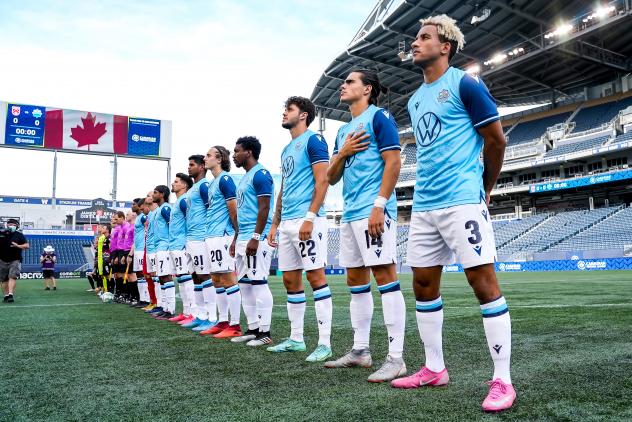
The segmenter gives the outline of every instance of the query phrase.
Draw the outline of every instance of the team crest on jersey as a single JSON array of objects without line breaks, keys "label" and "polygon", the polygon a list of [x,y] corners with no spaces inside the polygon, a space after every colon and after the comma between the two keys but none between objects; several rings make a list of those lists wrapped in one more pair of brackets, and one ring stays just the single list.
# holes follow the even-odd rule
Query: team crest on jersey
[{"label": "team crest on jersey", "polygon": [[294,160],[292,156],[288,156],[284,161],[282,165],[282,172],[283,178],[287,178],[288,177],[293,173],[294,167]]},{"label": "team crest on jersey", "polygon": [[448,90],[444,89],[439,92],[437,99],[439,103],[444,103],[448,100],[450,95]]},{"label": "team crest on jersey", "polygon": [[303,147],[303,144],[299,142],[294,146],[294,148],[297,152],[298,151]]}]

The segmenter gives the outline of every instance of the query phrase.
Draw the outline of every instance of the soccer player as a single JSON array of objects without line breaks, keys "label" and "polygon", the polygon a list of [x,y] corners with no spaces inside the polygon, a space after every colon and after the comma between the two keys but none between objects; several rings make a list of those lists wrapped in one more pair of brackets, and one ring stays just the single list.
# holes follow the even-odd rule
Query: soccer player
[{"label": "soccer player", "polygon": [[124,279],[123,281],[128,302],[130,306],[136,306],[140,300],[136,274],[133,270],[134,263],[132,250],[134,243],[134,237],[136,213],[130,210],[125,215],[125,221],[122,226],[122,236],[121,247],[123,251],[122,256],[124,268]]},{"label": "soccer player", "polygon": [[236,258],[237,277],[242,295],[242,304],[249,328],[244,335],[230,339],[234,342],[243,342],[252,347],[272,344],[270,331],[273,303],[273,299],[267,280],[273,251],[266,240],[272,220],[274,182],[269,172],[258,161],[262,145],[256,137],[246,136],[238,139],[234,148],[233,161],[238,168],[243,168],[247,172],[240,181],[237,192],[238,222],[238,235],[236,244],[231,244],[230,251]]},{"label": "soccer player", "polygon": [[145,197],[145,209],[147,218],[146,225],[145,252],[145,267],[144,275],[147,283],[150,299],[150,304],[144,310],[151,313],[158,313],[163,311],[158,301],[160,294],[160,290],[157,277],[155,277],[156,271],[156,253],[155,230],[155,222],[157,205],[153,200],[153,190]]},{"label": "soccer player", "polygon": [[112,286],[111,290],[114,294],[114,302],[120,301],[122,297],[122,284],[120,276],[120,259],[119,255],[120,250],[119,243],[121,227],[121,223],[119,219],[118,212],[117,212],[112,215],[111,220],[110,249],[111,273],[108,282],[110,282]]},{"label": "soccer player", "polygon": [[210,276],[210,261],[205,244],[206,228],[206,217],[209,195],[209,183],[206,177],[206,171],[203,155],[193,155],[189,157],[188,174],[193,178],[194,184],[187,194],[186,235],[186,249],[192,261],[194,286],[194,311],[195,319],[181,326],[199,332],[209,329],[217,323],[215,293]]},{"label": "soccer player", "polygon": [[164,312],[154,314],[155,318],[161,320],[167,320],[175,316],[175,286],[172,280],[173,269],[169,249],[170,244],[169,227],[171,212],[171,207],[168,202],[170,190],[166,185],[157,185],[153,192],[153,201],[158,207],[156,210],[154,231],[155,235],[156,251],[156,274],[159,280],[160,288],[160,304]]},{"label": "soccer player", "polygon": [[190,258],[186,252],[186,218],[187,208],[186,193],[193,185],[193,180],[187,175],[183,173],[177,173],[172,183],[172,187],[171,191],[176,195],[176,200],[172,208],[169,227],[169,248],[171,259],[171,269],[177,280],[181,299],[183,304],[183,311],[178,315],[169,319],[172,322],[180,322],[188,319],[192,312],[191,304],[193,300],[193,281],[190,273]]},{"label": "soccer player", "polygon": [[373,311],[373,299],[371,293],[370,272],[375,277],[381,297],[384,321],[388,334],[388,354],[382,367],[368,377],[369,382],[384,382],[406,373],[406,367],[402,357],[405,326],[405,304],[396,272],[396,257],[397,209],[394,189],[401,165],[399,137],[396,124],[391,114],[376,105],[380,93],[386,90],[381,84],[377,74],[372,71],[359,69],[351,71],[341,86],[340,100],[348,105],[353,119],[339,129],[328,174],[329,184],[334,185],[343,177],[343,214],[340,232],[341,238],[340,265],[347,268],[347,281],[351,294],[350,312],[354,336],[354,344],[352,350],[337,360],[326,362],[325,367],[332,368],[356,366],[370,367],[372,363],[369,347],[370,330]]},{"label": "soccer player", "polygon": [[110,225],[104,224],[98,227],[100,235],[97,242],[97,271],[98,277],[101,281],[101,288],[99,292],[101,294],[112,290],[112,286],[108,286],[107,279],[110,273],[111,256],[110,255]]},{"label": "soccer player", "polygon": [[147,217],[144,211],[145,207],[145,202],[144,198],[137,198],[133,201],[132,208],[132,212],[136,214],[134,222],[134,232],[132,249],[129,254],[133,256],[133,269],[137,282],[139,298],[138,303],[135,307],[144,307],[149,305],[150,301],[147,283],[144,277],[143,272],[145,249],[145,241],[146,231],[145,226]]},{"label": "soccer player", "polygon": [[[282,121],[282,128],[288,129],[292,138],[282,153],[282,184],[277,199],[275,212],[268,239],[270,246],[279,248],[279,268],[283,273],[283,280],[287,293],[287,310],[291,328],[290,337],[278,345],[269,347],[268,351],[279,352],[306,351],[303,337],[304,317],[306,306],[306,300],[301,273],[306,270],[306,278],[313,290],[314,300],[319,336],[318,347],[305,359],[310,362],[323,361],[332,356],[330,340],[332,316],[332,305],[331,292],[326,280],[324,269],[327,257],[327,238],[328,226],[323,205],[328,186],[327,175],[329,156],[326,142],[321,136],[307,129],[316,116],[315,107],[309,99],[302,97],[291,97],[286,100]],[[276,239],[277,228],[279,236],[278,243]]]},{"label": "soccer player", "polygon": [[44,280],[45,290],[57,290],[55,278],[54,277],[55,265],[57,261],[57,257],[55,253],[55,249],[51,245],[47,245],[44,249],[40,257],[40,262],[42,266],[42,272]]},{"label": "soccer player", "polygon": [[235,278],[235,259],[229,252],[230,247],[236,240],[237,214],[236,186],[228,172],[231,166],[229,152],[225,147],[215,146],[208,151],[205,157],[205,166],[212,174],[214,178],[209,187],[209,205],[207,210],[206,243],[213,283],[215,287],[218,312],[218,323],[209,329],[202,331],[201,335],[212,335],[217,338],[226,338],[242,336],[240,325],[241,301],[241,294]]},{"label": "soccer player", "polygon": [[464,46],[464,37],[454,20],[445,15],[421,19],[421,27],[412,45],[413,63],[422,69],[424,82],[409,101],[408,107],[417,143],[417,172],[408,245],[408,262],[413,269],[413,284],[416,302],[418,328],[425,350],[425,365],[414,375],[391,382],[396,388],[413,388],[448,384],[449,378],[444,362],[442,348],[443,303],[440,292],[440,282],[443,266],[452,263],[455,257],[461,264],[479,302],[488,346],[494,365],[494,372],[488,395],[481,405],[484,411],[500,411],[511,407],[516,396],[510,377],[511,325],[506,301],[501,293],[494,269],[496,254],[493,230],[487,206],[490,194],[501,170],[506,142],[494,100],[481,80],[449,65],[449,60]]}]

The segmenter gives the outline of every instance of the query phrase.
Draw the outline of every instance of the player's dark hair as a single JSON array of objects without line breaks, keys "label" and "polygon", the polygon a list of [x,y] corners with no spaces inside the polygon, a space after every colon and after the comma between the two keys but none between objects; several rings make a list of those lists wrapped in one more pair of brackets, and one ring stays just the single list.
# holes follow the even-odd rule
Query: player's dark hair
[{"label": "player's dark hair", "polygon": [[230,156],[230,152],[225,147],[221,146],[215,146],[213,147],[218,153],[218,157],[216,158],[219,158],[221,162],[221,166],[222,170],[227,172],[230,171],[231,165]]},{"label": "player's dark hair", "polygon": [[191,188],[193,185],[193,181],[191,177],[184,173],[177,173],[175,177],[179,179],[184,182],[187,186],[187,190]]},{"label": "player's dark hair", "polygon": [[143,200],[144,202],[144,197],[143,199],[139,198],[135,198],[132,202],[138,206],[140,206],[142,202]]},{"label": "player's dark hair", "polygon": [[246,136],[238,138],[236,144],[240,145],[245,150],[250,150],[255,160],[258,160],[260,154],[261,148],[261,143],[256,137],[252,136]]},{"label": "player's dark hair", "polygon": [[196,155],[191,155],[187,160],[194,161],[197,165],[204,166],[204,156],[199,154],[194,154]]},{"label": "player's dark hair", "polygon": [[108,224],[104,224],[102,225],[106,230],[107,228],[108,233],[111,232],[111,226]]},{"label": "player's dark hair", "polygon": [[313,103],[307,98],[299,96],[291,96],[286,100],[285,104],[285,108],[287,108],[292,104],[299,108],[300,112],[307,112],[307,117],[306,122],[308,127],[312,123],[316,116],[316,109]]},{"label": "player's dark hair", "polygon": [[369,104],[377,105],[380,94],[384,94],[388,92],[388,88],[382,85],[379,79],[378,73],[374,71],[366,69],[356,68],[358,69],[354,69],[349,73],[359,73],[361,82],[366,86],[368,85],[372,87],[369,99]]},{"label": "player's dark hair", "polygon": [[125,218],[125,213],[121,211],[117,211],[116,214],[117,217],[120,218]]},{"label": "player's dark hair", "polygon": [[169,198],[170,192],[169,188],[167,186],[163,185],[157,185],[154,190],[162,194],[164,201],[167,202]]}]

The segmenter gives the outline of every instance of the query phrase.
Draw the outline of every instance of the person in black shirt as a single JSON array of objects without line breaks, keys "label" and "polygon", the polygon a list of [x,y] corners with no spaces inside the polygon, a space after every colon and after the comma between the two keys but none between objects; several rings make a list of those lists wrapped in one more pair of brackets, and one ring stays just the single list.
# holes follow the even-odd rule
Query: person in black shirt
[{"label": "person in black shirt", "polygon": [[4,293],[4,297],[3,302],[14,303],[14,293],[17,279],[20,275],[22,258],[22,250],[28,249],[29,245],[23,234],[18,230],[19,226],[19,222],[14,219],[9,219],[6,224],[6,229],[0,231],[0,279]]}]

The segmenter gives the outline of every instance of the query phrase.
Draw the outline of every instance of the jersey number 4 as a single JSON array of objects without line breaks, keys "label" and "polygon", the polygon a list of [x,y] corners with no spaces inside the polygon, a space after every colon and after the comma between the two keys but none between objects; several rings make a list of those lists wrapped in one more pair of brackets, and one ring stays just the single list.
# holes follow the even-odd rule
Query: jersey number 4
[{"label": "jersey number 4", "polygon": [[380,248],[383,246],[382,236],[380,236],[376,238],[372,238],[369,234],[368,230],[365,230],[365,236],[367,249],[371,249],[371,246],[376,246]]}]

